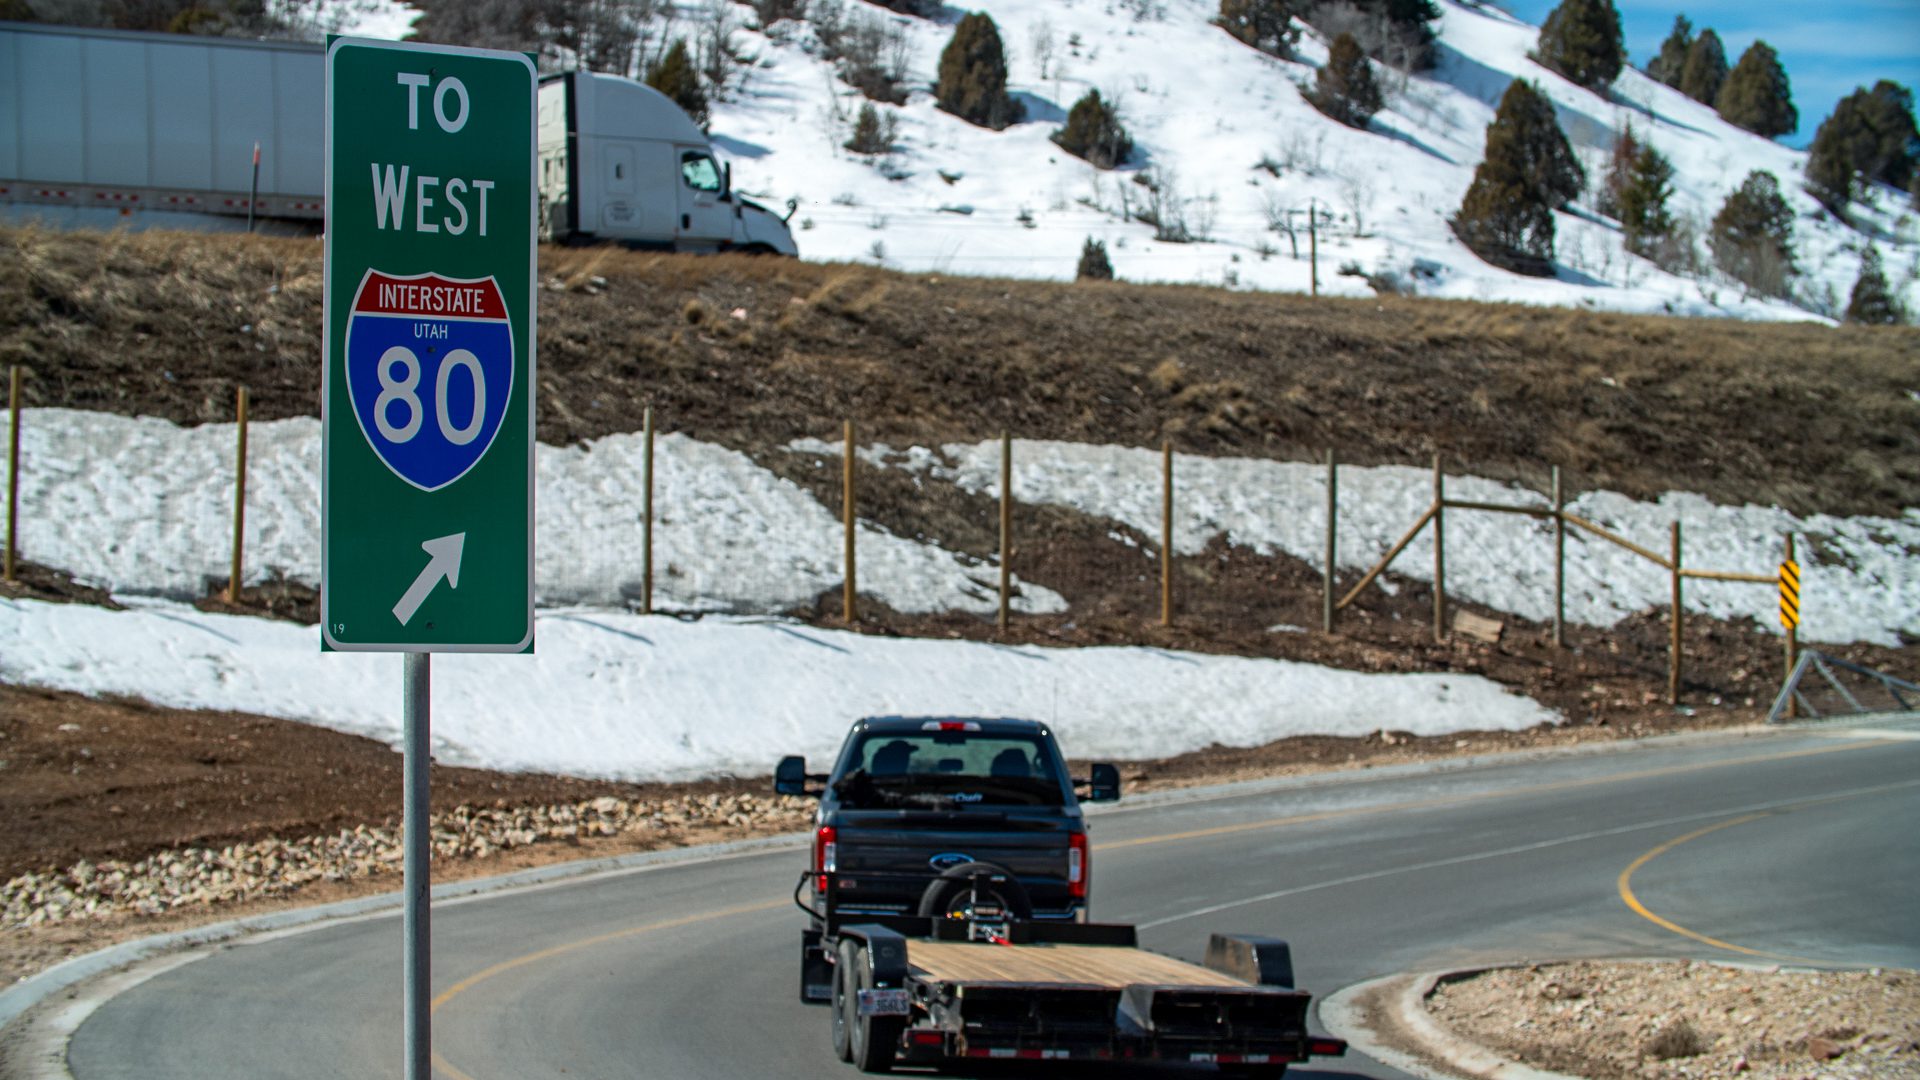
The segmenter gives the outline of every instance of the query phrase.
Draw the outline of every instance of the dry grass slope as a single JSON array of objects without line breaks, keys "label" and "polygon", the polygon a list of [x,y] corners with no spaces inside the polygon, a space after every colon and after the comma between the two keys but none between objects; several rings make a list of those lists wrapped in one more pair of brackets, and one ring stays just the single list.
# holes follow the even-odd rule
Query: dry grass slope
[{"label": "dry grass slope", "polygon": [[[1423,462],[1442,452],[1454,469],[1544,486],[1547,466],[1561,464],[1577,488],[1608,488],[1643,497],[1681,487],[1727,502],[1776,503],[1801,512],[1897,514],[1920,503],[1920,329],[1748,324],[1411,299],[1335,300],[1196,287],[1041,283],[919,275],[770,258],[669,256],[600,248],[542,250],[540,438],[561,443],[639,427],[641,408],[655,405],[664,427],[755,451],[804,435],[832,436],[846,416],[859,420],[864,438],[900,444],[983,438],[1007,429],[1019,436],[1149,445],[1171,438],[1182,451],[1313,460],[1331,446],[1351,463]],[[29,365],[28,403],[158,414],[186,423],[229,419],[234,384],[245,381],[261,418],[316,413],[322,257],[317,241],[188,234],[65,234],[0,229],[0,361]]]}]

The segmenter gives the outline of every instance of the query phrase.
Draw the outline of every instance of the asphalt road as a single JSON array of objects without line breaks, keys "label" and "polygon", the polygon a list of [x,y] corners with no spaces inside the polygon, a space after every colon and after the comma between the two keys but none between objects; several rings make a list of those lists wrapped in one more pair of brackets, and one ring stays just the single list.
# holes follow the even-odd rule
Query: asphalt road
[{"label": "asphalt road", "polygon": [[[1138,923],[1146,946],[1197,960],[1214,929],[1288,937],[1301,985],[1319,995],[1386,973],[1526,958],[1676,956],[1798,964],[1920,966],[1920,834],[1920,727],[1867,735],[1799,731],[1719,738],[1449,770],[1373,772],[1296,782],[1189,804],[1121,808],[1096,819],[1093,865],[1097,919]],[[449,1079],[843,1077],[855,1074],[831,1055],[826,1010],[796,1001],[800,916],[788,898],[805,855],[784,851],[586,879],[435,906],[434,1042],[440,1074]],[[398,1077],[401,1057],[399,921],[388,915],[209,950],[127,988],[97,1008],[72,1037],[67,1063],[78,1080]],[[1296,1069],[1301,1076],[1401,1076],[1359,1055]]]}]

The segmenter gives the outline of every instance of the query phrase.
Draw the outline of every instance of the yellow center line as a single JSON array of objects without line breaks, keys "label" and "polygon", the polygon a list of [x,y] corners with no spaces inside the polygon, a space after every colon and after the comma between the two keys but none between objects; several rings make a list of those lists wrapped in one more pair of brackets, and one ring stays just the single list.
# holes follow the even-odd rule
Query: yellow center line
[{"label": "yellow center line", "polygon": [[[1720,940],[1682,926],[1650,910],[1639,900],[1630,883],[1633,874],[1652,860],[1690,841],[1723,829],[1782,813],[1885,791],[1887,786],[1860,791],[1811,798],[1780,810],[1771,810],[1748,814],[1699,829],[1661,844],[1637,858],[1622,871],[1617,880],[1617,890],[1624,903],[1637,914],[1667,930],[1714,947],[1752,956],[1805,965],[1825,965],[1827,961],[1749,948]],[[1888,786],[1896,788],[1912,786],[1910,782]]]},{"label": "yellow center line", "polygon": [[1629,908],[1642,917],[1672,932],[1714,947],[1751,956],[1800,964],[1818,965],[1820,961],[1759,950],[1729,943],[1686,928],[1649,910],[1636,896],[1630,885],[1630,879],[1637,870],[1659,856],[1694,839],[1728,828],[1772,816],[1772,811],[1745,815],[1702,828],[1668,841],[1641,855],[1623,870],[1617,881],[1619,895]]},{"label": "yellow center line", "polygon": [[1213,837],[1349,817],[1461,805],[1469,803],[1668,776],[1854,750],[1904,745],[1899,739],[1880,739],[1867,742],[1852,742],[1808,749],[1687,765],[1669,766],[1601,777],[1531,785],[1510,789],[1293,815],[1096,844],[1094,849],[1101,852],[1178,841]]}]

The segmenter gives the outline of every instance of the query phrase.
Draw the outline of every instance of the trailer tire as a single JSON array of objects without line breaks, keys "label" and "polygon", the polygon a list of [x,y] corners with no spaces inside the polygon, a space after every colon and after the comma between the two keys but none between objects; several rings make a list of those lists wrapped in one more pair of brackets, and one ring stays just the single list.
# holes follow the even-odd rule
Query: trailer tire
[{"label": "trailer tire", "polygon": [[850,1049],[850,1060],[862,1071],[868,1073],[889,1073],[895,1063],[896,1049],[907,1019],[899,1016],[858,1016],[857,991],[874,989],[874,981],[865,957],[856,951],[852,968],[854,991],[848,994]]},{"label": "trailer tire", "polygon": [[852,1029],[857,1019],[857,996],[853,982],[853,974],[860,961],[859,946],[854,941],[844,940],[839,944],[833,978],[832,1013],[832,1043],[835,1054],[842,1061],[853,1061]]},{"label": "trailer tire", "polygon": [[1016,921],[1029,921],[1033,914],[1031,899],[1024,887],[1010,871],[995,864],[982,862],[966,862],[948,869],[930,883],[923,894],[917,909],[919,915],[939,918],[951,916],[954,904],[972,888],[972,880],[976,875],[989,874],[999,879],[990,883],[982,883],[981,890],[998,896],[1010,916]]}]

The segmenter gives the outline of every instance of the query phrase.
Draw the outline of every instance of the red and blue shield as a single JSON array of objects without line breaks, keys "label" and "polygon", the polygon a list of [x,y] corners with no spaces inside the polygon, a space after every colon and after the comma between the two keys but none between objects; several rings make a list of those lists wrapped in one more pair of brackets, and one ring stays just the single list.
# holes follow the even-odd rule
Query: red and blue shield
[{"label": "red and blue shield", "polygon": [[347,324],[345,347],[346,379],[355,416],[372,449],[396,475],[421,491],[436,491],[461,478],[481,460],[501,428],[515,375],[513,335],[504,301],[495,278],[462,280],[431,273],[401,277],[368,270],[355,296]]}]

